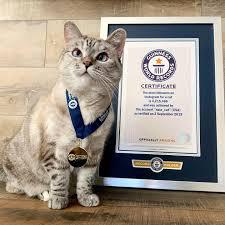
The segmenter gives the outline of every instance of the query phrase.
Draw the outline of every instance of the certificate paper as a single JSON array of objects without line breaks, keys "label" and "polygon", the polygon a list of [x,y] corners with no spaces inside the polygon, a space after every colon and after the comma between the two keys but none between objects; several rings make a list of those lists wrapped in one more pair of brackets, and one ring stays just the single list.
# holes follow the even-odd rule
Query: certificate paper
[{"label": "certificate paper", "polygon": [[121,99],[118,112],[117,141],[116,152],[121,153],[158,154],[200,156],[199,111],[199,47],[197,38],[164,38],[162,39],[128,39],[125,45],[123,61],[123,76],[120,87],[119,99]]}]

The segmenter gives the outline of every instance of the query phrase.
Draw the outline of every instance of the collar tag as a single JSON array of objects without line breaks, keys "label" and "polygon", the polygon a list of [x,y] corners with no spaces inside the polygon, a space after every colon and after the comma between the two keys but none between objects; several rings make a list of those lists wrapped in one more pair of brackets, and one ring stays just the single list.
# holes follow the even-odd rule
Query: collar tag
[{"label": "collar tag", "polygon": [[71,109],[75,109],[76,108],[78,104],[76,100],[75,99],[71,99],[68,104],[69,108]]},{"label": "collar tag", "polygon": [[85,165],[87,161],[88,157],[87,151],[84,149],[80,147],[79,147],[72,149],[68,155],[68,157],[67,158],[71,166],[76,167],[81,167]]}]

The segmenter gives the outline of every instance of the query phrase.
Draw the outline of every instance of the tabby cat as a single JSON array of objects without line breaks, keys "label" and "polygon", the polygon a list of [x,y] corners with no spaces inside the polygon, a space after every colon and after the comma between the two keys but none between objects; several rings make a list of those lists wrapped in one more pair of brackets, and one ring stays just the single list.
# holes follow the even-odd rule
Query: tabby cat
[{"label": "tabby cat", "polygon": [[[117,29],[105,40],[92,38],[81,34],[81,33],[75,24],[69,21],[64,26],[65,47],[59,62],[59,69],[60,75],[55,85],[50,93],[46,96],[40,98],[38,102],[32,109],[30,115],[26,117],[21,129],[12,139],[5,149],[3,163],[3,168],[6,175],[6,190],[11,193],[24,193],[30,196],[37,196],[41,199],[48,202],[48,207],[54,209],[58,209],[67,208],[69,200],[68,193],[69,182],[71,174],[76,174],[77,179],[76,192],[79,203],[84,206],[97,206],[99,203],[99,197],[92,192],[92,186],[96,172],[98,166],[102,155],[105,141],[110,130],[113,119],[113,114],[111,104],[112,95],[119,82],[122,73],[122,69],[120,59],[124,47],[126,36],[125,30],[121,29]],[[66,99],[66,90],[78,99],[81,112],[83,118],[84,124],[89,124],[95,121],[110,105],[109,113],[102,125],[95,132],[83,139],[77,138],[76,133],[71,121]],[[76,147],[82,147],[87,151],[88,155],[87,163],[84,166],[76,168],[71,167],[67,158],[69,152]]]}]

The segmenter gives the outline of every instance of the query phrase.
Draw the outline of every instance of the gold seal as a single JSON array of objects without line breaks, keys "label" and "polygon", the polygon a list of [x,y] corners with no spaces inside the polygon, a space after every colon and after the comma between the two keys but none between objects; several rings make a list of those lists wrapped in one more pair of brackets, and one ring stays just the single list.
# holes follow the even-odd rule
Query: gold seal
[{"label": "gold seal", "polygon": [[78,147],[73,149],[72,149],[68,155],[68,157],[67,157],[70,164],[71,165],[74,167],[81,167],[86,164],[88,157],[87,151],[85,149]]}]

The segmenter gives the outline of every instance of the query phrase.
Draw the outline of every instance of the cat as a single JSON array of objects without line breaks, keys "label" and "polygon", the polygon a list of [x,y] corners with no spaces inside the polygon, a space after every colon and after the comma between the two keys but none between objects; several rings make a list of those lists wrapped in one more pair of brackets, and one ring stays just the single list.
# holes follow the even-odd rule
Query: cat
[{"label": "cat", "polygon": [[[3,160],[3,168],[6,175],[6,191],[13,193],[24,193],[30,196],[38,196],[41,200],[48,201],[48,207],[52,209],[62,209],[67,207],[69,202],[68,192],[70,176],[75,173],[77,178],[76,190],[78,202],[83,206],[91,207],[99,205],[99,197],[92,190],[92,185],[94,181],[96,172],[103,152],[104,144],[109,133],[113,120],[113,113],[111,103],[113,92],[119,83],[122,73],[122,66],[120,60],[125,43],[126,35],[126,31],[120,28],[116,30],[105,40],[92,38],[81,34],[77,26],[73,23],[69,21],[64,24],[64,33],[65,47],[59,61],[59,76],[54,87],[48,95],[40,98],[38,102],[32,109],[30,115],[26,117],[20,131],[15,135],[5,149]],[[77,138],[76,133],[71,121],[66,99],[66,90],[78,99],[79,104],[83,119],[85,125],[93,122],[110,106],[108,115],[102,125],[95,131],[84,139]],[[69,152],[76,147],[81,147],[87,151],[88,157],[86,164],[82,167],[72,168],[69,163],[67,157]]]}]

